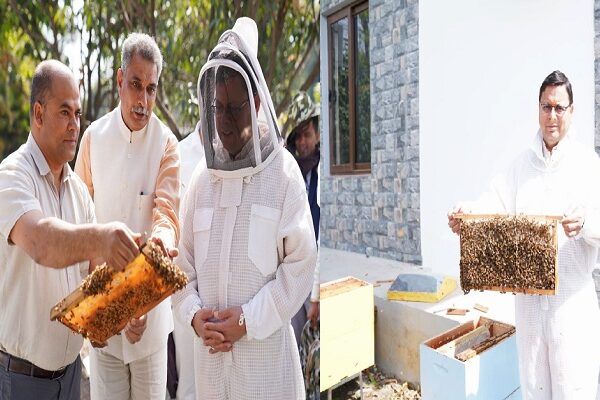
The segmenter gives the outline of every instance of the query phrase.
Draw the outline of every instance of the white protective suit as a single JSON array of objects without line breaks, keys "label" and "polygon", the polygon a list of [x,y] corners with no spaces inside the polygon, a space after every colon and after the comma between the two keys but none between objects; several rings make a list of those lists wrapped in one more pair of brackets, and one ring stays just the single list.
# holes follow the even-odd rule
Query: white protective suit
[{"label": "white protective suit", "polygon": [[[252,19],[242,18],[237,21],[233,29],[224,33],[200,73],[198,85],[202,139],[205,150],[206,164],[202,163],[194,173],[184,201],[181,238],[177,262],[188,275],[189,285],[173,297],[175,315],[192,331],[191,322],[195,313],[204,306],[220,310],[240,305],[244,313],[247,334],[234,344],[231,352],[211,354],[200,338],[194,337],[196,399],[281,400],[305,399],[305,393],[299,357],[290,321],[310,291],[317,254],[311,217],[304,182],[293,156],[283,149],[283,141],[276,123],[274,108],[257,57],[257,27]],[[240,73],[245,82],[249,100],[254,98],[249,80],[254,81],[260,101],[258,119],[254,101],[244,102],[252,117],[251,127],[252,137],[233,160],[225,149],[216,129],[215,93],[218,71],[224,65]],[[235,54],[248,73],[235,62],[224,58]]]},{"label": "white protective suit", "polygon": [[[194,364],[193,343],[196,336],[193,330],[188,329],[187,323],[184,325],[179,318],[174,318],[174,324],[173,337],[175,345],[175,355],[178,380],[176,395],[176,400],[191,400],[196,398],[195,391]],[[187,190],[194,171],[199,164],[204,162],[204,149],[200,140],[199,133],[199,122],[196,129],[188,134],[186,138],[179,142],[181,185],[180,195],[183,199]],[[180,222],[183,218],[182,213],[184,209],[180,209]]]},{"label": "white protective suit", "polygon": [[585,221],[582,231],[574,238],[568,238],[560,224],[558,234],[559,258],[558,262],[559,278],[557,292],[554,296],[517,294],[515,305],[517,342],[522,395],[524,400],[595,400],[600,366],[600,351],[598,343],[600,332],[600,316],[592,273],[600,243],[600,161],[592,149],[585,148],[567,135],[556,146],[548,159],[544,158],[542,135],[539,130],[531,147],[520,155],[506,174],[499,175],[492,181],[492,189],[469,207],[474,212],[500,212],[516,214],[570,215],[577,206],[584,209]]}]

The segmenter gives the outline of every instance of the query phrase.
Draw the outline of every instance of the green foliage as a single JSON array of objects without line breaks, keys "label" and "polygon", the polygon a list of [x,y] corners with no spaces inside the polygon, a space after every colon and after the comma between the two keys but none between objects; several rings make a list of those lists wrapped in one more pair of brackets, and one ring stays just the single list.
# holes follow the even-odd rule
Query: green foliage
[{"label": "green foliage", "polygon": [[68,20],[70,16],[70,1],[63,2],[63,8],[59,9],[57,5],[52,2],[43,2],[36,6],[30,1],[16,1],[0,0],[0,36],[0,158],[12,152],[25,142],[29,131],[29,101],[30,83],[35,67],[39,61],[50,58],[61,58],[62,41],[69,26]]},{"label": "green foliage", "polygon": [[36,65],[42,60],[55,58],[67,63],[66,47],[79,49],[80,85],[82,92],[82,131],[93,121],[117,105],[119,100],[116,83],[116,74],[120,64],[121,45],[129,32],[140,31],[154,36],[163,53],[165,63],[161,77],[155,110],[179,138],[192,130],[198,119],[196,88],[198,73],[224,30],[231,28],[238,17],[248,16],[256,20],[259,31],[259,59],[278,114],[284,113],[296,91],[310,89],[319,79],[318,26],[318,0],[283,0],[279,1],[237,0],[212,1],[208,0],[133,0],[79,1],[63,0],[56,2],[41,0],[34,1],[0,0],[0,75],[0,157],[4,157],[25,141],[29,127],[29,84]]},{"label": "green foliage", "polygon": [[350,141],[349,132],[350,128],[349,123],[349,104],[350,100],[349,85],[349,65],[350,59],[348,37],[348,21],[346,17],[332,24],[332,32],[333,41],[332,45],[333,57],[333,69],[334,69],[332,82],[334,109],[335,116],[334,123],[334,134],[335,138],[334,147],[334,165],[348,164],[350,161],[349,151]]},{"label": "green foliage", "polygon": [[[333,144],[334,160],[334,165],[340,165],[358,163],[369,163],[371,159],[370,83],[369,40],[369,22],[368,8],[355,15],[350,21],[347,16],[331,24],[333,76],[332,80],[333,92],[334,124],[333,128],[335,140]],[[354,90],[354,109],[351,114],[350,90]],[[349,40],[354,41],[354,56],[350,58]],[[354,38],[349,39],[349,25],[353,23]],[[354,135],[354,152],[350,154],[351,135]],[[354,132],[350,132],[350,118],[354,118]],[[353,81],[350,80],[350,73],[351,63],[354,68]]]},{"label": "green foliage", "polygon": [[370,105],[371,101],[370,94],[370,74],[369,51],[369,40],[368,9],[356,15],[355,19],[357,35],[356,46],[356,72],[357,76],[356,93],[356,130],[357,132],[355,161],[359,163],[369,163],[371,160],[371,136]]}]

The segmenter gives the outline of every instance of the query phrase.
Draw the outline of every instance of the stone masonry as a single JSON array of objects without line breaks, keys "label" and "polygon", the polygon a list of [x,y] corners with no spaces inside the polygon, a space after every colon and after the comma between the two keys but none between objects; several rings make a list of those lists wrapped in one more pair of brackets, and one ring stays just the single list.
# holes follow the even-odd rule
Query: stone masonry
[{"label": "stone masonry", "polygon": [[[336,175],[322,174],[321,187],[321,246],[417,264],[421,264],[419,143],[418,70],[418,0],[370,0],[369,5],[371,103],[371,173],[367,175]],[[331,0],[321,0],[321,13],[328,15],[346,5],[349,1]],[[321,32],[321,40],[327,40],[327,32]],[[324,150],[323,157],[330,157]]]},{"label": "stone masonry", "polygon": [[[595,73],[595,149],[598,154],[600,154],[600,0],[594,0],[594,27],[595,37],[594,41],[595,53],[594,69]],[[600,271],[595,270],[593,274],[600,305]],[[591,184],[600,184],[600,183],[595,182]]]}]

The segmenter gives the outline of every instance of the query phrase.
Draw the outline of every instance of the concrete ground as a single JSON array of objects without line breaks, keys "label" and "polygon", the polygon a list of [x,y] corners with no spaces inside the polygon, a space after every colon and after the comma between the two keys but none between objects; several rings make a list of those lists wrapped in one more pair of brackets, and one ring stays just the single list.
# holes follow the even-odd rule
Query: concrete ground
[{"label": "concrete ground", "polygon": [[[395,301],[387,301],[387,291],[392,281],[402,272],[419,273],[431,272],[421,267],[390,260],[321,247],[320,252],[320,279],[322,283],[348,276],[353,276],[373,284],[377,317],[375,344],[375,363],[387,376],[394,376],[403,381],[418,383],[419,377],[419,364],[418,343],[480,315],[514,325],[514,295],[504,294],[493,292],[472,292],[466,295],[457,289],[438,303],[426,303]],[[470,311],[464,316],[447,316],[446,309],[451,308],[466,308]],[[489,307],[488,313],[483,313],[472,308],[476,303]],[[600,272],[595,272],[595,276],[600,297]],[[600,378],[597,400],[600,400]],[[397,340],[402,335],[403,341]]]},{"label": "concrete ground", "polygon": [[[410,326],[427,325],[418,332],[403,332],[412,336],[413,343],[418,343],[436,334],[480,315],[504,322],[514,324],[514,299],[512,295],[492,292],[472,292],[465,296],[459,289],[437,303],[427,303],[388,301],[386,295],[392,280],[402,272],[429,272],[424,268],[395,261],[324,248],[320,249],[321,283],[349,276],[353,276],[374,284],[374,293],[378,310],[378,325],[387,325],[387,329],[392,331],[397,329],[398,320],[406,320]],[[386,375],[394,375],[401,381],[418,381],[418,350],[412,351],[404,350],[403,358],[406,365],[397,370],[398,374],[390,374],[386,371]],[[398,354],[389,351],[396,343],[390,343],[390,338],[398,335],[377,335],[376,340],[376,363],[388,366],[392,364]],[[81,384],[81,400],[90,400],[88,375],[89,367],[88,349],[84,347],[82,354],[84,367]],[[355,399],[355,392],[351,394],[342,388],[334,389],[334,399]],[[444,313],[449,307],[470,309],[466,316],[449,316]],[[485,314],[473,309],[474,304],[479,304],[489,307],[489,311]],[[594,272],[600,299],[600,269]],[[353,383],[346,384],[343,388],[354,387],[358,387],[358,379]],[[372,393],[380,398],[383,393],[374,389]],[[596,399],[600,400],[600,385]]]}]

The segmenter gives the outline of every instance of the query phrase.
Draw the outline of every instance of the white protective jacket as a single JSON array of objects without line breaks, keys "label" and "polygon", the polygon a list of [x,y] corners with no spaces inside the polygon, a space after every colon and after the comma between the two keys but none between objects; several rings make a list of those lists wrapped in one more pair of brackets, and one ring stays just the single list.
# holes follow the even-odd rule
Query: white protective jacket
[{"label": "white protective jacket", "polygon": [[585,148],[567,135],[554,149],[548,159],[544,159],[542,135],[539,130],[532,145],[516,159],[507,173],[497,176],[493,181],[491,190],[470,206],[472,212],[499,212],[515,214],[569,215],[578,207],[584,208],[585,218],[584,226],[579,235],[573,238],[568,238],[559,224],[558,235],[559,257],[558,263],[559,277],[557,292],[554,296],[516,294],[516,326],[521,386],[523,399],[548,400],[595,400],[600,364],[600,351],[598,340],[600,333],[600,316],[592,271],[596,261],[600,239],[600,161],[592,149]]},{"label": "white protective jacket", "polygon": [[[188,275],[189,283],[185,289],[173,296],[175,315],[193,332],[191,322],[195,313],[202,307],[221,309],[240,305],[245,316],[247,334],[234,344],[231,352],[211,354],[200,338],[195,337],[194,344],[196,395],[198,399],[281,400],[305,399],[305,394],[299,357],[290,320],[300,307],[310,291],[317,254],[311,217],[304,182],[293,156],[283,149],[283,143],[276,122],[274,108],[256,56],[257,29],[253,20],[242,18],[236,22],[233,30],[225,32],[200,73],[199,82],[199,95],[202,125],[201,129],[206,158],[195,172],[183,203],[182,214],[182,233],[177,262]],[[238,71],[249,86],[250,78],[255,82],[261,106],[258,115],[264,119],[263,124],[258,120],[254,102],[248,103],[252,116],[252,138],[232,161],[224,149],[215,128],[214,117],[210,111],[215,97],[210,92],[216,71],[223,65]],[[249,75],[230,60],[223,59],[223,54],[236,53],[246,64]]]}]

